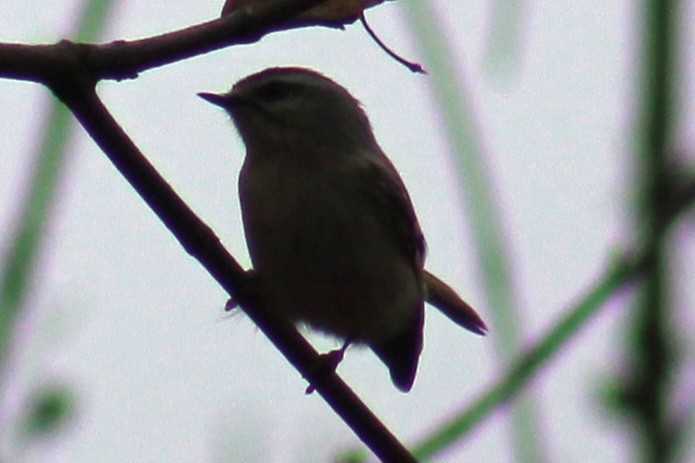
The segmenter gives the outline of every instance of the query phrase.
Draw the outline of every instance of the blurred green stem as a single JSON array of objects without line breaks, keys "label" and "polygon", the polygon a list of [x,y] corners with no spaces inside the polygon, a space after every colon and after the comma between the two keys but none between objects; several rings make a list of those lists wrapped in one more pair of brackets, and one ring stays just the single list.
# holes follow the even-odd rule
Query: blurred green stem
[{"label": "blurred green stem", "polygon": [[47,126],[38,132],[44,135],[38,152],[28,195],[22,208],[23,215],[12,239],[0,284],[0,359],[5,359],[9,342],[17,316],[27,296],[29,283],[38,259],[40,245],[55,197],[55,192],[61,175],[71,118],[70,114],[63,106],[52,103],[47,115]]},{"label": "blurred green stem", "polygon": [[[9,241],[8,251],[0,277],[0,369],[6,360],[8,348],[14,327],[20,311],[28,295],[31,278],[37,266],[41,242],[47,230],[47,224],[57,196],[57,189],[67,157],[68,141],[75,125],[69,110],[57,100],[53,99],[49,106],[43,127],[39,127],[35,132],[41,140],[34,158],[33,178],[29,182],[28,192],[23,206],[20,210],[23,214],[20,218],[15,233]],[[80,25],[76,34],[76,40],[90,42],[96,40],[106,24],[109,10],[113,2],[109,0],[85,0],[79,19]]]},{"label": "blurred green stem", "polygon": [[668,323],[669,311],[667,276],[669,272],[667,237],[668,214],[671,198],[669,187],[669,152],[672,144],[671,133],[672,129],[675,41],[677,2],[666,0],[648,0],[643,3],[644,27],[642,83],[640,93],[643,97],[637,136],[640,154],[637,159],[638,171],[638,222],[639,238],[650,257],[630,339],[629,372],[622,385],[620,407],[629,416],[636,427],[642,448],[642,460],[646,463],[665,463],[672,460],[676,430],[672,428],[667,412],[670,382],[675,356],[674,347],[671,340],[676,337]]},{"label": "blurred green stem", "polygon": [[493,410],[515,397],[537,372],[576,335],[611,297],[624,288],[642,274],[648,258],[644,255],[634,258],[624,258],[613,264],[596,286],[575,306],[538,342],[515,360],[502,379],[464,410],[456,414],[453,419],[439,428],[436,433],[428,437],[415,447],[414,453],[417,458],[424,460],[432,458],[467,434],[484,419],[489,417]]},{"label": "blurred green stem", "polygon": [[522,29],[525,0],[493,0],[491,8],[491,17],[485,57],[485,64],[488,71],[498,77],[505,77],[517,70],[519,65]]},{"label": "blurred green stem", "polygon": [[[470,223],[474,230],[478,265],[481,271],[487,304],[493,316],[492,331],[499,356],[506,365],[520,349],[520,321],[513,293],[513,285],[508,264],[511,260],[506,250],[502,224],[483,153],[482,144],[478,136],[470,103],[454,65],[456,58],[449,47],[443,30],[436,22],[436,8],[428,1],[403,1],[401,5],[406,14],[407,22],[426,62],[431,77],[432,85],[441,112],[452,153],[456,155],[461,191],[465,192],[466,210],[471,214]],[[541,446],[543,440],[534,410],[539,408],[528,394],[516,404],[512,417],[515,449],[518,462],[537,463],[545,460]]]}]

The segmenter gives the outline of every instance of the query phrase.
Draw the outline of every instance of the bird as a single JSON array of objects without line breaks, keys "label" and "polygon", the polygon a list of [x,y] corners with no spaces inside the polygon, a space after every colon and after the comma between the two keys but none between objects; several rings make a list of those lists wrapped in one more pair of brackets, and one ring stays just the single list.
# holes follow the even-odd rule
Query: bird
[{"label": "bird", "polygon": [[359,101],[338,83],[314,70],[298,67],[272,67],[240,79],[227,93],[198,93],[201,98],[224,109],[230,116],[247,150],[239,175],[238,188],[243,226],[253,270],[263,302],[290,321],[345,341],[341,353],[350,345],[367,345],[388,368],[392,382],[400,391],[409,392],[413,385],[423,344],[424,302],[430,303],[463,328],[480,335],[488,332],[485,323],[478,313],[448,285],[425,269],[426,243],[408,192],[395,167],[379,146],[368,118]]}]

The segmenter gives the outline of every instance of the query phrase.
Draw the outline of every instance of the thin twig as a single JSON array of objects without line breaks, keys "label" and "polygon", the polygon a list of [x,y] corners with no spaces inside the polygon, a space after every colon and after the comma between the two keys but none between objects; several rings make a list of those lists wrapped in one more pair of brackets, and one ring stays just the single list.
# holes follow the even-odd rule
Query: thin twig
[{"label": "thin twig", "polygon": [[363,12],[359,17],[361,23],[368,34],[380,48],[392,58],[409,69],[412,72],[416,73],[427,74],[427,71],[418,63],[407,60],[396,53],[382,41],[369,25]]}]

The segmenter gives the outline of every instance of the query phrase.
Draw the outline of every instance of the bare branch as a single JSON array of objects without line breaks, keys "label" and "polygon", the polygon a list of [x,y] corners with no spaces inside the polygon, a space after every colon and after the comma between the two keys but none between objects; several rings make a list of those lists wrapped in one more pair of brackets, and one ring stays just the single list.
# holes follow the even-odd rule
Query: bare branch
[{"label": "bare branch", "polygon": [[287,22],[294,16],[327,0],[268,0],[257,5],[244,7],[224,17],[176,31],[134,41],[121,40],[101,45],[79,44],[63,41],[53,45],[0,44],[0,77],[47,83],[64,69],[67,61],[77,57],[83,69],[88,71],[95,81],[106,79],[119,80],[136,78],[140,72],[233,45],[256,42],[268,33],[311,25],[303,22]]}]

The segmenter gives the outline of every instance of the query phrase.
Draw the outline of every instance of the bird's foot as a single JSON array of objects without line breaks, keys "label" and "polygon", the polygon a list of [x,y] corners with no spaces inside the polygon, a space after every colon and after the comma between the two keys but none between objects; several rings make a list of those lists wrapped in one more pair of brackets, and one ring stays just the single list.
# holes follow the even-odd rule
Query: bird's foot
[{"label": "bird's foot", "polygon": [[[250,293],[255,295],[259,294],[260,288],[260,284],[258,279],[254,270],[248,270],[245,274],[245,281],[246,290]],[[239,302],[231,296],[225,304],[224,308],[225,312],[230,312],[239,307]]]},{"label": "bird's foot", "polygon": [[[335,372],[336,369],[343,359],[346,350],[351,343],[351,339],[347,339],[341,348],[319,355],[319,362],[315,365],[312,377],[321,380],[328,374]],[[306,395],[314,392],[316,388],[312,383],[305,390]]]}]

